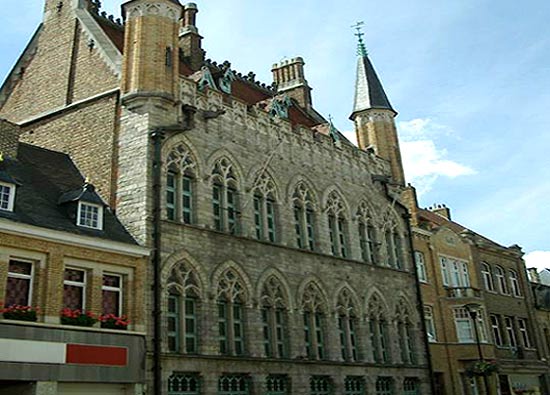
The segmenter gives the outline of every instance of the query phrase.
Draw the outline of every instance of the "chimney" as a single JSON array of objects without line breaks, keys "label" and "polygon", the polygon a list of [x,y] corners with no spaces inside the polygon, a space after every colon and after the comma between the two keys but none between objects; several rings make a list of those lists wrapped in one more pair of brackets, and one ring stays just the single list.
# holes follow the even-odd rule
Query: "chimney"
[{"label": "chimney", "polygon": [[289,60],[284,60],[272,66],[273,79],[277,89],[277,93],[284,93],[297,101],[299,105],[307,109],[311,108],[312,104],[311,95],[311,88],[309,87],[304,75],[304,60],[300,56]]},{"label": "chimney", "polygon": [[15,159],[17,157],[17,153],[18,147],[20,130],[19,126],[8,121],[4,119],[0,118],[0,153],[4,157]]},{"label": "chimney", "polygon": [[182,52],[184,60],[189,64],[192,70],[197,71],[202,67],[205,59],[205,52],[202,48],[202,37],[198,32],[196,25],[196,15],[198,12],[197,4],[193,3],[189,3],[184,6],[182,22],[179,34],[179,45]]},{"label": "chimney", "polygon": [[445,204],[441,205],[442,204],[435,205],[434,203],[434,206],[427,208],[431,211],[447,219],[447,220],[451,221],[451,215],[450,210]]},{"label": "chimney", "polygon": [[536,268],[529,268],[527,269],[529,281],[533,283],[540,283],[540,279],[539,274]]}]

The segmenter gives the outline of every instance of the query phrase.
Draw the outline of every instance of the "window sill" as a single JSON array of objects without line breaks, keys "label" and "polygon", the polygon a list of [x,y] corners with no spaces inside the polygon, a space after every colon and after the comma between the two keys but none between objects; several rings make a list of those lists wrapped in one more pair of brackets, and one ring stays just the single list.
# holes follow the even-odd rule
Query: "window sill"
[{"label": "window sill", "polygon": [[46,323],[40,322],[24,321],[16,320],[0,319],[0,324],[6,324],[22,326],[30,326],[35,327],[56,329],[65,330],[90,332],[107,333],[123,335],[144,336],[147,334],[145,332],[141,332],[129,330],[110,329],[97,327],[90,327],[56,324]]}]

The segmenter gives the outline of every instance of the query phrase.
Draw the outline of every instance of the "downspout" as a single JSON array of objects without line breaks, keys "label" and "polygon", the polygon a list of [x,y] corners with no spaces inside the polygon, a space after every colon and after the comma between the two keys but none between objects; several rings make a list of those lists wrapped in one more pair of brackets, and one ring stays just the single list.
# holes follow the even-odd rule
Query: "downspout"
[{"label": "downspout", "polygon": [[153,321],[154,325],[153,330],[153,395],[162,395],[161,352],[161,283],[160,279],[161,269],[161,174],[161,147],[164,136],[164,132],[160,129],[155,129],[149,134],[153,140],[153,186],[153,230],[152,234],[153,248],[153,255],[152,259],[154,275],[153,282]]},{"label": "downspout", "polygon": [[407,227],[409,247],[412,258],[414,275],[415,279],[417,299],[418,301],[417,306],[421,323],[421,328],[424,338],[424,343],[429,373],[431,394],[435,394],[435,390],[433,370],[432,360],[431,357],[426,324],[424,317],[424,306],[421,291],[421,285],[415,260],[411,225],[410,222],[410,214],[408,214],[403,216]]}]

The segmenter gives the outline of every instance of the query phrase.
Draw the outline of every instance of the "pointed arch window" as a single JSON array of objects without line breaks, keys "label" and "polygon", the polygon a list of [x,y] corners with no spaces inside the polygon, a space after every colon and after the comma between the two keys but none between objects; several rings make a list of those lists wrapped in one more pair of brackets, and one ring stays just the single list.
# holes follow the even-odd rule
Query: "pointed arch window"
[{"label": "pointed arch window", "polygon": [[330,193],[327,202],[327,213],[328,219],[329,235],[331,246],[331,251],[334,256],[339,256],[345,258],[348,256],[347,227],[347,222],[344,205],[340,196],[337,192],[334,191]]},{"label": "pointed arch window", "polygon": [[238,213],[239,213],[238,190],[238,183],[233,166],[228,159],[222,157],[214,166],[212,173],[212,204],[214,225],[214,229],[232,234],[238,234],[239,230]]},{"label": "pointed arch window", "polygon": [[276,211],[275,186],[268,174],[264,170],[257,178],[254,184],[253,191],[253,205],[254,213],[255,237],[259,240],[263,240],[272,242],[276,242],[277,238],[276,227]]},{"label": "pointed arch window", "polygon": [[166,161],[166,215],[169,220],[190,224],[195,222],[194,213],[194,194],[196,175],[196,163],[192,157],[187,147],[181,144],[173,148],[168,155]]},{"label": "pointed arch window", "polygon": [[401,236],[398,231],[397,225],[393,223],[389,227],[385,232],[386,251],[387,259],[387,266],[399,269],[403,268],[403,260],[402,241]]},{"label": "pointed arch window", "polygon": [[407,364],[412,364],[416,363],[416,358],[414,346],[414,342],[412,336],[412,326],[409,317],[409,312],[405,303],[401,301],[398,306],[396,311],[397,323],[397,331],[399,342],[402,363]]},{"label": "pointed arch window", "polygon": [[359,236],[362,260],[372,264],[376,264],[376,232],[373,223],[374,222],[367,205],[366,202],[362,202],[357,212]]},{"label": "pointed arch window", "polygon": [[340,293],[338,299],[337,311],[338,317],[338,325],[340,337],[341,355],[343,360],[348,361],[358,361],[357,342],[357,335],[356,337],[358,323],[357,312],[352,299],[351,292],[347,289],[343,289]]},{"label": "pointed arch window", "polygon": [[302,301],[304,332],[305,345],[307,358],[317,360],[325,358],[325,306],[319,290],[312,282],[305,289]]},{"label": "pointed arch window", "polygon": [[219,349],[221,354],[228,355],[245,355],[244,313],[244,305],[246,300],[244,288],[241,280],[234,270],[228,269],[222,275],[218,285],[217,296],[218,308]]},{"label": "pointed arch window", "polygon": [[198,352],[198,321],[200,305],[198,279],[195,272],[187,267],[184,263],[180,263],[173,268],[167,283],[168,294],[167,299],[167,347],[169,352],[193,354]]},{"label": "pointed arch window", "polygon": [[374,362],[381,363],[385,363],[390,362],[389,337],[389,333],[388,322],[386,318],[386,313],[379,298],[375,295],[374,295],[368,305],[369,323],[369,334],[372,352],[371,356]]},{"label": "pointed arch window", "polygon": [[261,311],[263,330],[264,352],[267,357],[276,358],[284,358],[288,357],[288,345],[286,340],[288,332],[288,310],[287,303],[281,283],[276,277],[272,276],[266,282],[263,287],[261,298]]},{"label": "pointed arch window", "polygon": [[294,221],[296,236],[296,244],[298,248],[308,249],[312,251],[315,250],[315,236],[314,223],[315,219],[314,208],[311,193],[303,182],[296,186],[292,199],[293,203]]}]

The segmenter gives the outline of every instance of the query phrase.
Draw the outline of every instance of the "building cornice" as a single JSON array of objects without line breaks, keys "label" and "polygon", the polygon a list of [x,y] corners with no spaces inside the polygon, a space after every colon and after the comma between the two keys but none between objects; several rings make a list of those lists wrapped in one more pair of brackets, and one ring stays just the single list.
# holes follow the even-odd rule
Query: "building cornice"
[{"label": "building cornice", "polygon": [[64,232],[31,225],[18,223],[0,218],[0,232],[13,235],[27,237],[57,243],[109,252],[136,257],[145,257],[150,255],[150,250],[140,246],[93,237],[73,234],[68,232]]}]

